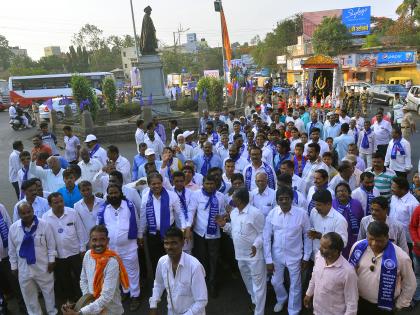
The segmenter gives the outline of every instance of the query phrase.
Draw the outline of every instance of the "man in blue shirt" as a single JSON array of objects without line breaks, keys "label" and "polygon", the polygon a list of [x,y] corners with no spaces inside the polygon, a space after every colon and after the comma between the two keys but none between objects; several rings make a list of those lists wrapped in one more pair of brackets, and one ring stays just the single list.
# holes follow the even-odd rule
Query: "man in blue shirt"
[{"label": "man in blue shirt", "polygon": [[162,163],[162,161],[157,161],[156,159],[156,155],[154,150],[150,148],[149,148],[145,150],[145,156],[146,160],[143,164],[138,167],[138,170],[137,179],[139,179],[147,176],[147,173],[145,169],[145,164],[148,163],[154,163],[156,167],[156,170],[159,171],[161,167]]},{"label": "man in blue shirt", "polygon": [[338,119],[338,115],[332,112],[331,112],[327,114],[327,116],[329,120],[329,125],[327,121],[324,125],[324,131],[323,135],[325,141],[327,137],[332,137],[333,139],[339,136],[340,134],[341,128],[341,124],[340,124]]},{"label": "man in blue shirt", "polygon": [[145,155],[145,152],[147,148],[147,145],[144,143],[140,143],[139,146],[139,152],[138,154],[134,156],[133,160],[132,175],[132,180],[135,181],[138,179],[139,179],[138,173],[139,169],[139,167],[147,162],[147,159]]},{"label": "man in blue shirt", "polygon": [[66,207],[73,208],[75,203],[82,199],[82,196],[77,185],[75,185],[76,178],[72,170],[68,169],[67,169],[63,171],[63,178],[65,185],[65,186],[61,188],[56,191],[62,194],[64,200],[64,204]]},{"label": "man in blue shirt", "polygon": [[311,135],[311,132],[313,128],[318,128],[320,131],[320,139],[324,139],[323,134],[323,132],[324,126],[322,122],[318,121],[318,114],[314,111],[313,111],[310,116],[311,117],[311,121],[306,124],[306,131],[308,135]]},{"label": "man in blue shirt", "polygon": [[339,161],[341,161],[346,155],[348,151],[348,147],[350,144],[354,144],[355,142],[354,136],[348,135],[349,128],[349,124],[345,123],[344,122],[341,126],[341,135],[338,137],[334,138],[333,144],[333,148],[337,151]]},{"label": "man in blue shirt", "polygon": [[212,143],[208,141],[204,143],[203,148],[203,154],[200,154],[194,157],[193,159],[197,172],[203,175],[204,176],[206,176],[209,169],[214,167],[223,168],[222,162],[220,158],[217,154],[213,154],[213,147]]}]

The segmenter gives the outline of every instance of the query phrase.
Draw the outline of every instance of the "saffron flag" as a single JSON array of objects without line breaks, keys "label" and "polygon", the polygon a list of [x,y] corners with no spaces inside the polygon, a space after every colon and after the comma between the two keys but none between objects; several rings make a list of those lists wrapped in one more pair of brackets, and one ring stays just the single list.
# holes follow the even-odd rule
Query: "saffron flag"
[{"label": "saffron flag", "polygon": [[232,53],[227,27],[226,20],[225,18],[223,9],[222,8],[220,12],[221,18],[222,31],[223,41],[223,45],[225,53],[225,57],[227,64],[228,68],[230,68],[231,57]]}]

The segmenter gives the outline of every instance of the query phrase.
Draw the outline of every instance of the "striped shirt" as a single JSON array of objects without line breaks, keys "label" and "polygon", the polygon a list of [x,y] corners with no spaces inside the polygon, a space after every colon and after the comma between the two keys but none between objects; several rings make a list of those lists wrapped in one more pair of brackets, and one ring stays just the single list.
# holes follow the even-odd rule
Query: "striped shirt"
[{"label": "striped shirt", "polygon": [[374,178],[374,185],[379,191],[381,196],[385,197],[389,200],[391,197],[391,184],[392,180],[396,175],[396,173],[392,170],[388,168],[384,167],[384,170],[380,173],[379,174],[374,171],[372,167],[366,169],[366,171],[373,173],[375,177]]}]

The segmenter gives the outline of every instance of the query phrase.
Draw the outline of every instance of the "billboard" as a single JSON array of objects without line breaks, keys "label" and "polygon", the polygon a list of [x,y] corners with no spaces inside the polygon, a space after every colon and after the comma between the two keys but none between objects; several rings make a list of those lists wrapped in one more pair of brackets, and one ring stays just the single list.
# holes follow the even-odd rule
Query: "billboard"
[{"label": "billboard", "polygon": [[204,77],[213,77],[219,79],[220,75],[219,77],[219,70],[204,70]]},{"label": "billboard", "polygon": [[416,53],[413,51],[399,51],[395,52],[382,52],[378,53],[377,62],[378,65],[402,64],[415,63],[416,61]]},{"label": "billboard", "polygon": [[364,35],[370,35],[371,13],[371,9],[370,5],[365,7],[358,7],[343,9],[342,14],[342,23],[346,26],[348,30],[353,36]]},{"label": "billboard", "polygon": [[277,56],[276,58],[277,64],[287,64],[287,60],[286,55],[280,55],[282,56]]}]

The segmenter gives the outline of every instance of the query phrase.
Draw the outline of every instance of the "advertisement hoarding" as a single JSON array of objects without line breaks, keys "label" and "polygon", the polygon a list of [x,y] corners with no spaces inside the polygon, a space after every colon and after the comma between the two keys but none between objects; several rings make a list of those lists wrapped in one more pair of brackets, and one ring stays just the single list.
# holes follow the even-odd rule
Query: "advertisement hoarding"
[{"label": "advertisement hoarding", "polygon": [[365,7],[358,7],[343,9],[342,14],[342,23],[346,26],[348,30],[353,36],[366,35],[370,35],[371,13],[371,9],[370,5]]},{"label": "advertisement hoarding", "polygon": [[204,77],[213,77],[219,79],[220,75],[219,77],[219,70],[204,70]]},{"label": "advertisement hoarding", "polygon": [[277,56],[276,58],[277,64],[286,64],[287,62],[286,55],[280,55],[282,56]]},{"label": "advertisement hoarding", "polygon": [[378,66],[381,65],[400,64],[404,64],[415,63],[416,61],[416,53],[413,51],[399,51],[395,52],[381,52],[377,54],[377,62]]}]

